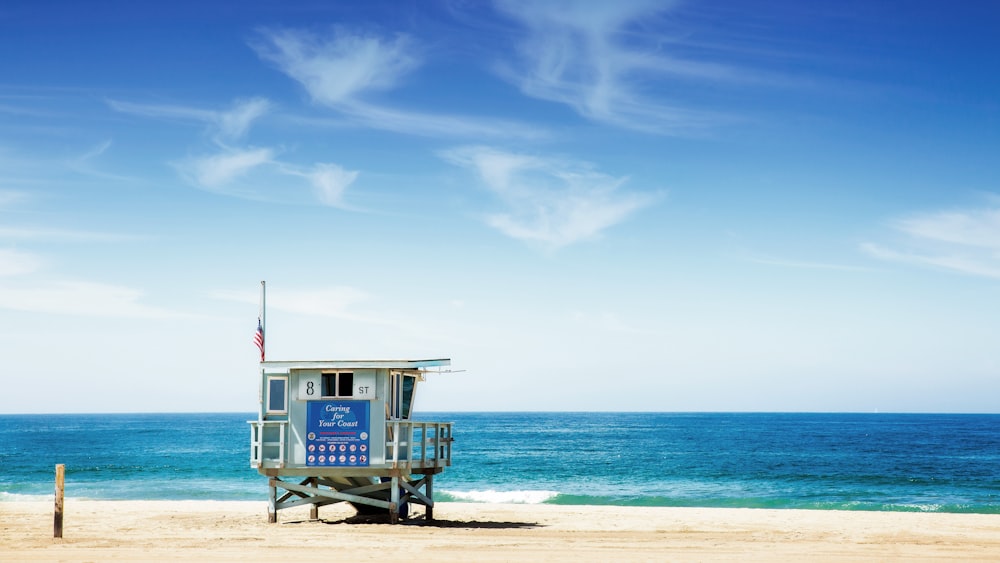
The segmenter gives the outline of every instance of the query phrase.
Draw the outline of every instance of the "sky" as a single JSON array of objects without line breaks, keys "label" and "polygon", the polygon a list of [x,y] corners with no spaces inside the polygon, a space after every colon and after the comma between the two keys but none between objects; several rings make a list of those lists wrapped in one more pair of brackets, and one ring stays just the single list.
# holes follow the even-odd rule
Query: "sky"
[{"label": "sky", "polygon": [[268,360],[452,358],[452,373],[430,374],[417,395],[418,411],[679,411],[1000,412],[1000,33],[1000,6],[993,2],[887,1],[801,2],[797,0],[587,2],[507,0],[161,2],[17,0],[0,5],[0,413],[256,411],[259,355],[254,343],[262,279],[267,281],[266,335]]}]

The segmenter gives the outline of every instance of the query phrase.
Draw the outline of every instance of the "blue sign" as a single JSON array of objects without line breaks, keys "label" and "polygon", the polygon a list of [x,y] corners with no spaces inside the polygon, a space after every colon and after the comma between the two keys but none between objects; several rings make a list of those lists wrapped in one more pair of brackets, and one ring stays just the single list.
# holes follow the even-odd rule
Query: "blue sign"
[{"label": "blue sign", "polygon": [[368,466],[370,457],[369,401],[342,400],[340,401],[312,401],[308,403],[307,417],[306,465],[335,467]]}]

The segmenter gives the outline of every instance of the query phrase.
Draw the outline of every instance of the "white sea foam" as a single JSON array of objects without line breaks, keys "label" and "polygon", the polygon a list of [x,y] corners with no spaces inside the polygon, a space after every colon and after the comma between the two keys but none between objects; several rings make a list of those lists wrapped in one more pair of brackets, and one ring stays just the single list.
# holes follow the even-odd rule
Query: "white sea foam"
[{"label": "white sea foam", "polygon": [[11,493],[0,491],[0,502],[19,502],[36,501],[54,501],[54,494],[40,494],[36,495],[30,494],[25,494]]},{"label": "white sea foam", "polygon": [[557,496],[559,492],[542,490],[523,490],[507,491],[485,490],[457,491],[441,490],[446,494],[459,501],[464,501],[486,503],[540,504]]}]

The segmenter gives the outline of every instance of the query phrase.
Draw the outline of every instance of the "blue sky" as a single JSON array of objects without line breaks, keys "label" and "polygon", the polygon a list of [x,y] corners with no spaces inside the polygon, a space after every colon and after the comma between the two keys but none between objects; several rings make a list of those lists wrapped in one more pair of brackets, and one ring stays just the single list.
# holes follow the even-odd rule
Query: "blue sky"
[{"label": "blue sky", "polygon": [[0,344],[5,364],[0,412],[253,411],[256,403],[256,322],[260,280],[268,280],[268,359],[451,358],[458,373],[430,377],[417,402],[421,410],[870,411],[997,412],[1000,318],[1000,38],[1000,9],[990,2],[673,2],[250,2],[227,2],[12,2],[0,7]]}]

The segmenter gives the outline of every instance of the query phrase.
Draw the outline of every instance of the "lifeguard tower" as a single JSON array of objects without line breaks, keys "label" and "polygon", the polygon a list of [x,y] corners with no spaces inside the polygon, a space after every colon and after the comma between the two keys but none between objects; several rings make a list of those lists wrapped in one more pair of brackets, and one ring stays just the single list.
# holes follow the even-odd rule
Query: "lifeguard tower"
[{"label": "lifeguard tower", "polygon": [[433,477],[451,465],[452,423],[410,420],[418,383],[429,373],[450,365],[450,359],[423,360],[319,361],[261,361],[259,419],[249,422],[251,432],[250,465],[269,478],[268,521],[276,523],[278,510],[311,504],[311,517],[317,519],[319,506],[348,501],[363,514],[388,513],[391,524],[406,516],[407,502],[425,505],[426,520],[433,520]]}]

